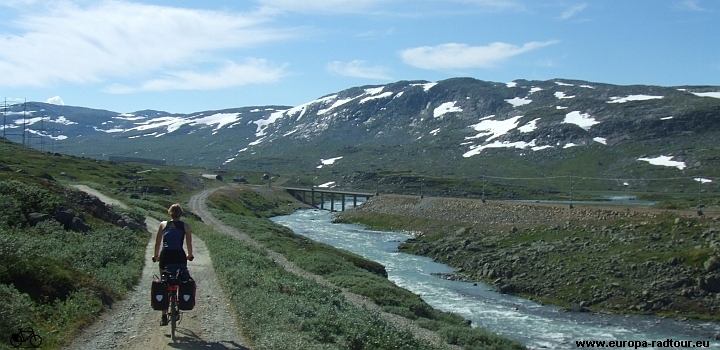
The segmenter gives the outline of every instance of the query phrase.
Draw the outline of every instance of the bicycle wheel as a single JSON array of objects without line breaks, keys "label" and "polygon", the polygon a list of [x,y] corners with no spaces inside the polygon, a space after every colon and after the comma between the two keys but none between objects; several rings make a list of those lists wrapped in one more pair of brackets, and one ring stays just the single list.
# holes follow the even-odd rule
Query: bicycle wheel
[{"label": "bicycle wheel", "polygon": [[35,334],[31,336],[29,340],[31,345],[34,347],[38,347],[40,346],[42,342],[42,338],[38,335]]},{"label": "bicycle wheel", "polygon": [[173,295],[170,300],[170,308],[171,312],[169,316],[170,316],[171,320],[171,337],[174,342],[176,338],[175,336],[176,322],[178,312],[176,302],[176,294],[173,293]]},{"label": "bicycle wheel", "polygon": [[17,348],[18,347],[24,342],[20,341],[19,337],[16,333],[11,336],[10,343],[12,346]]}]

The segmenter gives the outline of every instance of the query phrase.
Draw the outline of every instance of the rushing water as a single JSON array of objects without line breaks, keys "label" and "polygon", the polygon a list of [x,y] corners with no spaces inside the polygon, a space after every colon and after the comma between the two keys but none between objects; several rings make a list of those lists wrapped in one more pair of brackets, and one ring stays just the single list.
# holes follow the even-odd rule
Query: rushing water
[{"label": "rushing water", "polygon": [[332,223],[332,213],[320,210],[302,210],[290,215],[272,218],[274,222],[287,226],[297,233],[317,241],[350,251],[385,265],[390,281],[419,295],[432,306],[439,309],[456,313],[472,321],[473,325],[520,341],[532,348],[577,348],[576,340],[591,340],[664,341],[668,339],[678,340],[709,341],[712,348],[720,348],[720,343],[707,339],[718,331],[718,324],[674,320],[649,316],[630,316],[587,313],[565,312],[556,307],[544,306],[529,300],[496,292],[488,284],[451,281],[435,277],[432,273],[450,273],[454,269],[425,257],[402,253],[397,250],[399,243],[411,237],[404,233],[371,231],[357,225]]}]

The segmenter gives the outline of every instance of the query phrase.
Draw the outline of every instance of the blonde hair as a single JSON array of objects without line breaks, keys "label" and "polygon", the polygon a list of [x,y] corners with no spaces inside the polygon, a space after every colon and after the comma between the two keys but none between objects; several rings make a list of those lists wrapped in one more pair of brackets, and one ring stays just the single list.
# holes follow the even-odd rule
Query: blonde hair
[{"label": "blonde hair", "polygon": [[173,218],[180,218],[183,214],[183,210],[179,203],[175,203],[170,206],[168,210],[168,214]]}]

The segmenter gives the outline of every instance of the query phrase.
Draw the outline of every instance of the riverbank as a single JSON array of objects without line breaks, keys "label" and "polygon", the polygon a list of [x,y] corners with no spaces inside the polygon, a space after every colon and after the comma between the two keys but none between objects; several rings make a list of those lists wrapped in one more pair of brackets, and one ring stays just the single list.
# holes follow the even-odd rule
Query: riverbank
[{"label": "riverbank", "polygon": [[641,208],[604,207],[533,204],[457,199],[382,195],[375,197],[356,209],[337,214],[335,221],[361,223],[374,229],[412,232],[416,237],[401,244],[400,251],[426,256],[455,268],[456,273],[442,277],[450,279],[490,282],[501,292],[525,296],[537,301],[563,306],[576,311],[601,311],[655,314],[681,318],[720,319],[720,260],[717,255],[720,244],[720,225],[716,217],[688,212],[673,212]]}]

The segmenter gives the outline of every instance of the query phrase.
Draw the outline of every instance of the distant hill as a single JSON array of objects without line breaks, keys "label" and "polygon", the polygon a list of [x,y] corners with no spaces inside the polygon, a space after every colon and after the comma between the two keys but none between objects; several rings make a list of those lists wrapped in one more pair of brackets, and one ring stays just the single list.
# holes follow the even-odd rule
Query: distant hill
[{"label": "distant hill", "polygon": [[[373,174],[397,173],[472,179],[493,178],[573,176],[617,180],[610,184],[595,185],[611,188],[627,186],[642,179],[690,178],[682,187],[694,186],[693,177],[712,180],[720,174],[720,86],[694,86],[668,87],[637,85],[623,86],[564,79],[544,81],[517,80],[510,83],[487,82],[470,78],[454,78],[433,83],[424,81],[401,81],[385,85],[355,87],[325,96],[298,106],[257,106],[198,112],[184,115],[148,110],[128,114],[32,102],[25,107],[17,104],[5,111],[6,133],[20,135],[24,122],[33,138],[25,138],[33,147],[48,150],[108,160],[109,155],[165,160],[169,164],[294,173],[318,173],[339,182],[366,182],[365,187],[379,181]],[[19,135],[8,135],[8,139],[21,143]]]}]

